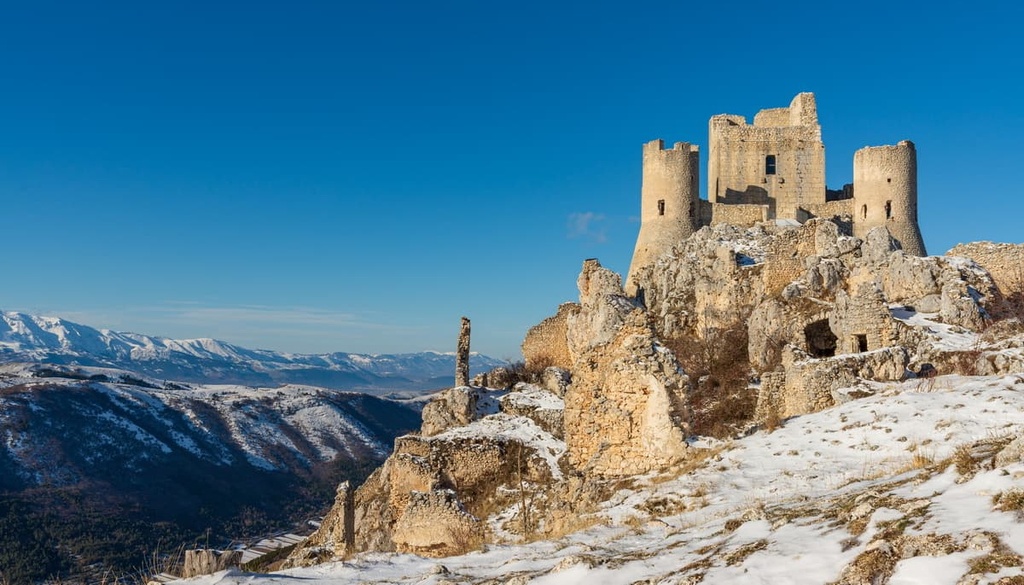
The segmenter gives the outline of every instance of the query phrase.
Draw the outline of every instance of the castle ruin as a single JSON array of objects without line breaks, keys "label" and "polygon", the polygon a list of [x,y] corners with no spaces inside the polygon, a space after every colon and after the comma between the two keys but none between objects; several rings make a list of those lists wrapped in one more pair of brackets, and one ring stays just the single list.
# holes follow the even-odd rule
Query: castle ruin
[{"label": "castle ruin", "polygon": [[838,190],[828,190],[825,183],[825,151],[813,93],[799,93],[787,107],[760,110],[750,125],[743,116],[722,114],[709,119],[708,200],[699,198],[700,160],[698,145],[678,141],[668,150],[660,138],[644,144],[641,196],[641,227],[626,281],[627,291],[635,292],[634,278],[640,268],[649,264],[702,227],[723,223],[749,227],[758,222],[787,220],[802,223],[816,217],[833,220],[852,235],[862,238],[874,227],[885,226],[906,253],[918,256],[927,255],[917,222],[916,150],[912,141],[902,141],[892,146],[865,147],[854,153],[853,182]]}]

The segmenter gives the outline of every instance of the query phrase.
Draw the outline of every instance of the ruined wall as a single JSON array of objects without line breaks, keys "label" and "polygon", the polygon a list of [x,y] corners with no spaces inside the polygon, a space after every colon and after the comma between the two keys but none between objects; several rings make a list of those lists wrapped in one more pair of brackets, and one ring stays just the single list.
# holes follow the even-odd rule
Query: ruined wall
[{"label": "ruined wall", "polygon": [[959,244],[948,252],[946,256],[959,256],[971,258],[989,273],[997,289],[996,298],[987,308],[992,316],[997,319],[1015,317],[1024,319],[1024,244],[981,242],[967,244]]},{"label": "ruined wall", "polygon": [[580,307],[575,303],[562,303],[555,315],[547,318],[529,330],[521,346],[527,369],[552,366],[564,369],[570,369],[572,365],[572,360],[568,350],[566,333],[567,321],[569,316],[579,311]]},{"label": "ruined wall", "polygon": [[769,206],[764,204],[735,204],[711,203],[712,213],[708,225],[728,224],[746,227],[750,227],[759,222],[768,220]]},{"label": "ruined wall", "polygon": [[783,360],[784,372],[771,372],[763,376],[755,416],[763,421],[772,415],[784,418],[821,411],[849,398],[836,391],[843,389],[848,389],[860,379],[883,381],[897,381],[903,379],[910,358],[905,348],[897,346],[861,354],[814,359],[798,349],[789,346],[784,350]]},{"label": "ruined wall", "polygon": [[652,262],[675,244],[690,236],[695,231],[697,223],[699,191],[699,151],[697,146],[682,142],[676,142],[672,149],[665,150],[663,140],[654,140],[644,145],[641,196],[641,226],[626,282],[627,290],[631,287],[632,277],[639,268]]},{"label": "ruined wall", "polygon": [[865,147],[854,154],[854,190],[853,209],[854,235],[863,239],[872,228],[885,226],[907,254],[919,256],[927,255],[917,222],[917,173],[916,152],[913,142],[901,141],[894,146]]},{"label": "ruined wall", "polygon": [[[720,115],[712,117],[709,124],[708,200],[721,203],[767,204],[769,218],[796,218],[798,208],[806,204],[823,202],[825,197],[825,153],[813,93],[801,93],[794,98],[789,107],[763,110],[755,117],[753,125],[748,125],[742,116]],[[774,173],[765,167],[767,156],[775,156]]]}]

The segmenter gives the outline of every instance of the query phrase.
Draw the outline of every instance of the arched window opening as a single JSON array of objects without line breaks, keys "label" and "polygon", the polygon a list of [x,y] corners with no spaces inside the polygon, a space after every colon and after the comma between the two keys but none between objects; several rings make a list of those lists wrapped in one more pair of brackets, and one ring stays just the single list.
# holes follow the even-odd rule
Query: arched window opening
[{"label": "arched window opening", "polygon": [[866,219],[867,217],[867,208],[866,204],[862,206],[862,219]]},{"label": "arched window opening", "polygon": [[767,155],[765,158],[765,175],[776,175],[776,155]]},{"label": "arched window opening", "polygon": [[665,200],[658,200],[657,206],[658,208],[658,215],[662,217],[665,213]]}]

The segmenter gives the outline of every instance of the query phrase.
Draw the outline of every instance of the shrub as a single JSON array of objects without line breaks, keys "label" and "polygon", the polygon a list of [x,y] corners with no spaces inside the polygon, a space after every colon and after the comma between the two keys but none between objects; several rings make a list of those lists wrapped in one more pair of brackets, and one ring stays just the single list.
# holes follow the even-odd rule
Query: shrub
[{"label": "shrub", "polygon": [[749,387],[750,369],[747,328],[740,320],[723,327],[706,327],[695,335],[666,340],[664,344],[673,351],[691,380],[689,400],[693,415],[692,428],[694,433],[722,438],[733,435],[753,419],[757,398],[756,390]]}]

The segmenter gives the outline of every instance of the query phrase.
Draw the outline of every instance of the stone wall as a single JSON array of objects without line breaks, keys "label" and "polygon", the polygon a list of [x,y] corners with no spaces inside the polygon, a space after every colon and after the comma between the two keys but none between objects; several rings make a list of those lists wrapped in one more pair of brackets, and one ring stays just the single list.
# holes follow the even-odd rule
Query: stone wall
[{"label": "stone wall", "polygon": [[997,300],[988,307],[993,318],[998,319],[1013,317],[1024,319],[1024,244],[1018,244],[983,242],[957,245],[945,255],[971,258],[989,273],[996,287]]},{"label": "stone wall", "polygon": [[861,379],[881,381],[897,381],[903,379],[910,356],[904,347],[896,346],[865,353],[818,359],[814,359],[796,348],[788,347],[784,350],[783,361],[784,371],[770,373],[763,376],[756,414],[762,421],[773,415],[783,418],[820,411],[833,406],[844,398],[835,391],[853,386]]},{"label": "stone wall", "polygon": [[[805,203],[825,201],[825,151],[817,118],[815,99],[812,93],[802,93],[795,96],[789,107],[764,110],[754,117],[754,125],[748,125],[741,116],[714,116],[709,123],[708,200],[721,203],[768,203],[768,218],[795,218],[799,207]],[[765,168],[767,156],[774,156],[774,173]]]},{"label": "stone wall", "polygon": [[534,369],[551,366],[567,369],[572,367],[572,359],[569,353],[566,335],[567,319],[581,309],[577,303],[563,303],[558,309],[556,314],[543,320],[529,330],[521,346],[527,369]]},{"label": "stone wall", "polygon": [[439,490],[430,492],[412,492],[408,505],[395,526],[393,538],[397,551],[425,556],[437,557],[463,553],[477,543],[482,535],[482,528],[479,521],[465,510],[454,491],[450,490]]},{"label": "stone wall", "polygon": [[759,222],[768,220],[769,206],[765,204],[734,204],[712,203],[712,213],[709,225],[716,225],[724,223],[738,226],[749,227]]},{"label": "stone wall", "polygon": [[842,354],[861,353],[895,345],[898,340],[897,322],[889,310],[882,292],[874,283],[864,282],[858,288],[853,296],[841,290],[836,299],[835,306],[829,317],[829,325],[837,340],[837,353]]}]

